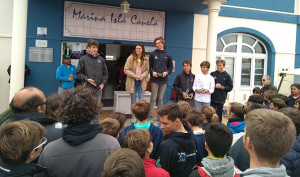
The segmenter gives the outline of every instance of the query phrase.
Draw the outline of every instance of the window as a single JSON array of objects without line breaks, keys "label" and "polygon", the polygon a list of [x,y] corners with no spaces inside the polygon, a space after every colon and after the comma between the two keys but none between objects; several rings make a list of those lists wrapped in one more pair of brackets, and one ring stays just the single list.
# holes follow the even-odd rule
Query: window
[{"label": "window", "polygon": [[261,78],[266,72],[267,53],[264,45],[261,41],[254,37],[246,34],[238,33],[234,33],[222,37],[217,40],[217,59],[221,58],[226,61],[226,65],[225,69],[231,76],[234,82],[234,86],[250,87],[261,86]]}]

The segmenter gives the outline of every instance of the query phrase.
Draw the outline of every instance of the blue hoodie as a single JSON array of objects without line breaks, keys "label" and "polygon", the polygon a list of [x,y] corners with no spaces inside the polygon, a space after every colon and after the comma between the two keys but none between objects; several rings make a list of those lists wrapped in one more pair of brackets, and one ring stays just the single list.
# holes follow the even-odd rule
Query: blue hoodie
[{"label": "blue hoodie", "polygon": [[[74,87],[75,79],[77,79],[76,72],[76,67],[74,65],[70,65],[69,67],[64,64],[62,64],[57,68],[56,75],[56,79],[60,81],[60,87],[64,89],[69,89],[73,87]],[[74,77],[72,81],[69,81],[69,76],[71,73]]]},{"label": "blue hoodie", "polygon": [[243,120],[238,119],[240,118],[230,118],[227,123],[228,128],[229,127],[233,134],[237,133],[244,132],[245,125],[245,121]]}]

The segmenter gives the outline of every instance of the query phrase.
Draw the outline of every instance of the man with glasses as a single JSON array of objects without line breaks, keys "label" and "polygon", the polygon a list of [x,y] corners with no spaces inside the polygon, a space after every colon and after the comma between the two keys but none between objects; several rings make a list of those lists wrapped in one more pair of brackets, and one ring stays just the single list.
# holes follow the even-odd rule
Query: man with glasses
[{"label": "man with glasses", "polygon": [[154,44],[157,49],[153,52],[150,54],[149,61],[149,70],[151,78],[151,89],[150,110],[150,118],[154,118],[153,117],[154,104],[156,103],[157,108],[159,109],[162,107],[163,103],[163,97],[166,87],[168,80],[168,75],[172,73],[173,68],[172,57],[164,50],[165,42],[164,38],[160,37],[158,37],[154,39]]},{"label": "man with glasses", "polygon": [[1,120],[0,125],[6,121],[8,120],[13,121],[18,121],[26,119],[40,123],[40,124],[46,128],[47,132],[46,137],[48,140],[48,142],[54,141],[62,136],[62,126],[56,120],[46,117],[45,114],[46,107],[47,101],[44,94],[40,89],[33,87],[25,87],[16,93],[12,100],[10,104],[10,108],[12,109],[13,113],[8,114],[5,118]]},{"label": "man with glasses", "polygon": [[266,75],[262,77],[262,83],[263,87],[261,89],[262,94],[264,94],[264,92],[268,90],[272,90],[276,92],[277,93],[278,91],[275,85],[274,87],[271,83],[271,77],[268,75]]},{"label": "man with glasses", "polygon": [[75,66],[71,64],[71,57],[68,55],[64,55],[63,58],[63,64],[58,67],[56,73],[56,79],[59,80],[59,84],[58,93],[60,95],[62,95],[69,90],[73,92],[74,88],[75,79],[77,79],[76,72],[76,68]]},{"label": "man with glasses", "polygon": [[0,176],[32,176],[37,173],[41,172],[45,170],[45,168],[32,163],[31,162],[37,158],[40,154],[42,150],[42,147],[48,140],[44,137],[46,133],[45,129],[43,126],[36,122],[28,120],[22,120],[20,121],[8,121],[4,123],[0,126]]}]

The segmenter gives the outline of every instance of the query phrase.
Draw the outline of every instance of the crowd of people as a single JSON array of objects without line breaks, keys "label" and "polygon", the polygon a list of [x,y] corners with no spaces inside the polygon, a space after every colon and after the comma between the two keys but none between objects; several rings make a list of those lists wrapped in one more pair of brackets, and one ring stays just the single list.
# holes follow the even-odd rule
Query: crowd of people
[{"label": "crowd of people", "polygon": [[[200,64],[202,73],[195,76],[191,72],[191,63],[188,59],[183,62],[183,72],[176,77],[173,87],[178,97],[178,102],[163,105],[162,98],[167,82],[167,77],[172,71],[172,57],[164,51],[164,38],[156,38],[153,43],[158,49],[151,54],[149,60],[145,55],[143,44],[137,44],[133,53],[128,59],[125,65],[125,71],[127,75],[126,88],[131,95],[131,111],[137,121],[125,127],[126,115],[121,113],[114,113],[108,118],[100,119],[101,102],[102,90],[108,78],[107,69],[104,59],[97,54],[97,40],[88,40],[89,50],[84,58],[80,59],[77,69],[71,67],[70,58],[65,56],[63,65],[57,69],[57,75],[61,74],[68,77],[56,77],[62,81],[58,93],[50,96],[47,99],[42,91],[35,87],[25,87],[15,94],[10,104],[13,113],[8,114],[0,123],[0,176],[69,177],[145,177],[179,177],[218,176],[222,177],[241,176],[260,176],[271,177],[300,176],[300,84],[292,84],[290,97],[277,93],[276,87],[271,84],[271,79],[268,75],[262,77],[263,88],[253,88],[253,94],[249,97],[246,105],[235,102],[230,102],[226,108],[227,126],[222,121],[222,112],[227,93],[231,90],[233,86],[231,78],[225,70],[225,60],[217,60],[217,70],[209,74],[210,63],[205,61]],[[150,103],[143,99],[143,92],[150,74],[152,94]],[[158,107],[159,126],[152,124],[154,102]],[[77,76],[84,84],[75,88],[71,85]]]}]

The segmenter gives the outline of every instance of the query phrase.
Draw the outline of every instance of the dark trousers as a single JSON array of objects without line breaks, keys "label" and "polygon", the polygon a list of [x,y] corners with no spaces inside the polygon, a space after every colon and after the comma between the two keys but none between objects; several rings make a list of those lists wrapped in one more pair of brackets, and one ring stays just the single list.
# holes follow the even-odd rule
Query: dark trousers
[{"label": "dark trousers", "polygon": [[215,109],[216,109],[216,114],[217,114],[219,118],[219,122],[222,122],[222,115],[223,107],[224,103],[219,103],[211,102],[211,106]]}]

